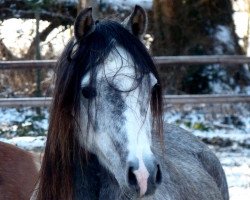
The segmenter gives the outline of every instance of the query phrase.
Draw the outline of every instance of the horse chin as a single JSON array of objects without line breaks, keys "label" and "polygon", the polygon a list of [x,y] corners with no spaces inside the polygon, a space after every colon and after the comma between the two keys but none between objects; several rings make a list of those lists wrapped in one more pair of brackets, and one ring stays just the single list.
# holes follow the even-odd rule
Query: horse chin
[{"label": "horse chin", "polygon": [[141,196],[140,195],[140,190],[138,188],[134,188],[132,189],[127,186],[120,186],[121,192],[122,194],[120,195],[127,197],[129,199],[146,199],[155,194],[155,191],[153,191],[149,193],[147,192],[145,195]]},{"label": "horse chin", "polygon": [[136,199],[140,198],[139,193],[138,191],[134,190],[133,190],[130,188],[126,186],[122,186],[124,187],[120,187],[122,193],[122,197],[123,196],[127,197],[127,199]]}]

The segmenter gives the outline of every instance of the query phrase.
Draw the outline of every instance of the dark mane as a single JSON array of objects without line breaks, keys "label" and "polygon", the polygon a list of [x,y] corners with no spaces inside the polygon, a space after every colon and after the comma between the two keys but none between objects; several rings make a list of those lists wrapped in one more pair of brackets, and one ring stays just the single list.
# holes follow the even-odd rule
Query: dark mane
[{"label": "dark mane", "polygon": [[83,163],[86,163],[86,157],[87,153],[79,145],[76,134],[79,130],[78,120],[80,112],[81,81],[85,74],[90,71],[91,77],[90,81],[94,82],[94,78],[96,74],[96,66],[104,62],[107,57],[117,45],[125,49],[131,56],[135,65],[136,71],[140,77],[151,72],[158,79],[158,84],[153,87],[151,101],[151,108],[154,119],[153,122],[154,128],[162,139],[162,106],[161,87],[159,77],[154,63],[147,50],[137,37],[133,35],[120,24],[114,21],[105,20],[96,23],[95,31],[76,44],[73,38],[69,43],[58,60],[56,71],[56,79],[54,97],[53,103],[52,103],[48,135],[43,161],[40,174],[39,185],[37,200],[52,200],[65,199],[69,200],[73,199],[73,178],[74,164],[77,160],[81,159]]}]

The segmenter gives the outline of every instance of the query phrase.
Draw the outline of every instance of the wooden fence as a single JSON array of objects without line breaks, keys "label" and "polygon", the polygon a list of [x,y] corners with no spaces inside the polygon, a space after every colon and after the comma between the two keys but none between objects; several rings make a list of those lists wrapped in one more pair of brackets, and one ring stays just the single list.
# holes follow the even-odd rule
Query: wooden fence
[{"label": "wooden fence", "polygon": [[[233,56],[226,55],[222,56],[168,56],[154,57],[154,60],[156,64],[168,64],[169,66],[172,64],[181,64],[185,65],[192,64],[245,64],[250,63],[250,57],[242,56]],[[22,60],[20,61],[0,61],[0,70],[7,69],[29,69],[48,68],[52,68],[56,65],[56,60]]]},{"label": "wooden fence", "polygon": [[[242,56],[164,56],[162,57],[154,57],[155,63],[160,65],[161,64],[167,64],[165,67],[178,64],[177,67],[181,64],[183,65],[196,64],[250,64],[250,57]],[[238,102],[246,103],[250,103],[250,95],[245,95],[241,94],[237,95],[227,95],[223,94],[219,95],[164,95],[164,104],[198,104],[205,103],[209,104],[218,103],[240,103]],[[54,60],[28,60],[24,61],[0,61],[0,70],[21,69],[32,69],[47,68],[51,68],[55,67],[56,61]],[[9,107],[28,106],[37,107],[46,106],[50,105],[51,97],[35,97],[33,98],[0,98],[0,107]]]}]

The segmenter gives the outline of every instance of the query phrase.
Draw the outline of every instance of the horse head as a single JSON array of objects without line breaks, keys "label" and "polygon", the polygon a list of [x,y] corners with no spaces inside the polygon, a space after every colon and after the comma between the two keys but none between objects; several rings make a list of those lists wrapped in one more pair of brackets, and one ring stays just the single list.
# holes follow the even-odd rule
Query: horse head
[{"label": "horse head", "polygon": [[122,25],[112,21],[95,21],[92,16],[91,8],[82,11],[78,16],[75,22],[74,29],[75,39],[71,54],[77,63],[81,63],[82,55],[89,51],[89,62],[84,66],[78,65],[85,68],[81,81],[80,113],[79,120],[80,129],[78,136],[81,146],[96,156],[101,164],[112,174],[117,181],[122,191],[128,196],[141,196],[153,194],[158,185],[161,183],[161,168],[151,149],[153,132],[157,121],[160,118],[159,113],[160,102],[154,98],[160,98],[159,90],[160,86],[158,74],[156,72],[155,67],[147,51],[140,40],[145,32],[147,24],[147,17],[145,12],[141,7],[136,6],[134,12],[124,21]]}]

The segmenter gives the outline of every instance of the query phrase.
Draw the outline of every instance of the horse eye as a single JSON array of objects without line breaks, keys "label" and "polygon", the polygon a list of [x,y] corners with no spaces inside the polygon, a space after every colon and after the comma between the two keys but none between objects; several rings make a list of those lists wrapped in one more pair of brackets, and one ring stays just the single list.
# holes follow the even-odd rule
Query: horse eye
[{"label": "horse eye", "polygon": [[92,99],[96,97],[97,93],[95,88],[90,86],[85,86],[87,87],[83,87],[82,90],[82,94],[84,98],[88,99]]}]

